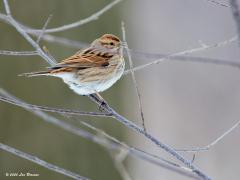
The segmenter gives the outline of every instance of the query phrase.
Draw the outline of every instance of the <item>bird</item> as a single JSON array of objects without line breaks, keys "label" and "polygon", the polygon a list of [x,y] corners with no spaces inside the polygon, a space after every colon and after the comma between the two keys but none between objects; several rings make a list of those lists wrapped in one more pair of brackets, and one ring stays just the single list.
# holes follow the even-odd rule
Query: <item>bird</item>
[{"label": "bird", "polygon": [[104,101],[99,93],[104,91],[108,89],[120,79],[123,74],[125,67],[125,63],[122,51],[123,51],[122,44],[121,40],[116,36],[112,34],[105,34],[93,41],[89,47],[85,49],[79,51],[73,55],[50,67],[45,71],[33,72],[21,74],[28,77],[43,76],[51,76],[55,77],[60,78],[76,93],[80,95],[87,95],[96,94],[100,99]]}]

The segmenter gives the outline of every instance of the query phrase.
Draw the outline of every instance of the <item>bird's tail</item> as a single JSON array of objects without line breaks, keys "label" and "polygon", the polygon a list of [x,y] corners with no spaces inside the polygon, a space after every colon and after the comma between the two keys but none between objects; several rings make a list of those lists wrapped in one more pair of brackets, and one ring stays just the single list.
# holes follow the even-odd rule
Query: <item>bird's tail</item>
[{"label": "bird's tail", "polygon": [[21,76],[32,77],[37,76],[50,75],[50,71],[40,71],[38,72],[33,72],[20,74],[17,76]]}]

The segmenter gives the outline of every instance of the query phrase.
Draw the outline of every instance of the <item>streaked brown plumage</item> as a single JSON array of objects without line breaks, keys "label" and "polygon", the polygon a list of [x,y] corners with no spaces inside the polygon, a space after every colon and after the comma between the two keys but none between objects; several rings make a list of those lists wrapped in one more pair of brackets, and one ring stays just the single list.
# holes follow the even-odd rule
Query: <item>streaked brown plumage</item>
[{"label": "streaked brown plumage", "polygon": [[88,48],[78,52],[72,56],[66,59],[52,67],[49,68],[49,70],[41,72],[26,73],[25,75],[30,76],[36,76],[45,75],[58,77],[63,79],[63,81],[69,85],[75,92],[81,95],[86,95],[101,92],[107,89],[113,85],[122,75],[124,70],[125,65],[124,60],[122,55],[122,51],[121,42],[118,37],[111,34],[106,34],[92,42],[91,46]]}]

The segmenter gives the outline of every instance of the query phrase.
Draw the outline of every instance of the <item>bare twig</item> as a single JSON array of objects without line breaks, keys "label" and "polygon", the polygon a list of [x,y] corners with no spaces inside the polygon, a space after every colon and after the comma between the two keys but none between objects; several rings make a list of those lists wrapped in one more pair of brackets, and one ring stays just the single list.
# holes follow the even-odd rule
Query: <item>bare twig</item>
[{"label": "bare twig", "polygon": [[[159,157],[137,149],[133,147],[131,147],[124,143],[111,136],[102,130],[99,129],[93,126],[88,123],[81,121],[81,124],[97,132],[98,135],[95,135],[82,129],[76,127],[70,124],[58,119],[43,112],[39,110],[35,110],[24,108],[26,107],[20,106],[23,108],[37,116],[46,122],[52,124],[65,130],[75,135],[82,137],[100,145],[106,148],[110,151],[115,150],[127,149],[128,151],[128,155],[141,159],[145,161],[156,165],[186,176],[191,177],[195,179],[198,177],[191,173],[190,169],[183,167],[171,162]],[[0,94],[11,99],[13,99],[20,104],[23,104],[27,102],[25,102],[8,93],[8,92],[3,89],[0,88]]]},{"label": "bare twig", "polygon": [[143,112],[141,97],[141,96],[138,85],[136,79],[134,71],[132,70],[133,68],[133,64],[130,52],[128,48],[128,45],[126,39],[126,33],[125,29],[124,22],[122,22],[122,33],[124,46],[127,52],[128,60],[129,60],[129,64],[131,72],[132,79],[135,87],[136,92],[138,99],[138,104],[139,108],[142,121],[142,125],[145,131],[146,131],[145,120]]},{"label": "bare twig", "polygon": [[[232,12],[232,15],[235,21],[237,29],[238,37],[240,40],[240,14],[239,9],[240,11],[239,6],[237,0],[230,0],[230,4]],[[239,44],[240,46],[240,42],[239,40]]]},{"label": "bare twig", "polygon": [[126,157],[128,154],[128,150],[124,149],[121,149],[119,153],[117,154],[113,152],[110,152],[110,155],[114,163],[115,168],[117,169],[123,180],[132,180],[132,179],[126,168],[123,163],[123,161]]},{"label": "bare twig", "polygon": [[228,135],[240,125],[240,121],[239,121],[236,123],[230,128],[217,138],[212,142],[206,146],[204,147],[197,147],[193,148],[189,149],[191,148],[180,149],[176,149],[177,151],[190,152],[197,152],[206,151],[210,149],[217,144],[224,138]]},{"label": "bare twig", "polygon": [[[47,56],[39,46],[25,31],[18,23],[15,19],[12,18],[11,14],[6,15],[8,16],[2,15],[1,16],[1,17],[16,29],[30,44],[35,48],[39,55],[40,56],[47,62],[52,65],[56,64],[56,62],[51,59],[51,58]],[[7,3],[4,3],[5,7],[5,9],[9,8]],[[7,0],[4,0],[4,2],[7,2]]]},{"label": "bare twig", "polygon": [[102,104],[102,101],[98,99],[95,95],[89,95],[89,98],[99,106],[101,105],[102,108],[108,113],[112,114],[112,115],[115,119],[129,128],[143,135],[149,140],[160,148],[164,150],[171,155],[176,158],[189,168],[196,174],[203,179],[207,180],[212,179],[209,177],[200,170],[188,160],[186,159],[172,148],[166,144],[161,142],[156,138],[150,134],[145,131],[141,128],[135,124],[119,114],[106,103],[107,104]]},{"label": "bare twig", "polygon": [[[82,121],[79,122],[86,127],[90,128],[90,129],[95,131],[99,135],[96,137],[100,138],[103,136],[104,139],[108,140],[122,146],[118,149],[121,151],[122,150],[127,153],[125,154],[134,157],[139,158],[145,161],[167,169],[176,172],[185,176],[190,177],[194,179],[200,179],[199,177],[194,174],[192,174],[192,170],[183,166],[181,166],[177,164],[167,160],[160,157],[146,152],[130,146],[118,140],[112,136],[108,134],[102,130],[95,127],[86,122]],[[108,148],[108,150],[112,150],[110,149]],[[123,158],[119,158],[117,159],[121,159]]]},{"label": "bare twig", "polygon": [[9,16],[11,16],[11,12],[9,7],[8,0],[3,0],[3,1],[5,8],[6,14]]},{"label": "bare twig", "polygon": [[[166,60],[167,60],[173,57],[184,55],[186,55],[198,52],[207,50],[218,47],[222,47],[233,42],[237,41],[239,37],[235,36],[227,40],[220,42],[219,42],[215,44],[203,46],[196,48],[183,51],[172,54],[165,57],[161,58],[149,63],[142,65],[136,67],[131,70],[135,71],[140,70],[150,66],[153,65],[158,64],[163,61]],[[132,71],[130,70],[126,70],[124,74],[128,74]]]},{"label": "bare twig", "polygon": [[44,24],[44,25],[41,32],[40,32],[37,40],[36,42],[38,45],[42,37],[45,33],[47,26],[50,21],[52,17],[52,15],[49,15],[49,16]]},{"label": "bare twig", "polygon": [[12,51],[4,50],[0,50],[0,55],[15,56],[33,56],[38,55],[38,52],[36,51]]},{"label": "bare twig", "polygon": [[40,106],[26,103],[19,102],[13,99],[1,96],[0,97],[0,101],[2,101],[18,106],[33,110],[39,110],[48,112],[52,112],[62,114],[74,115],[87,116],[93,116],[108,117],[112,115],[107,113],[91,112],[87,112],[75,110],[67,109],[53,108],[44,106]]},{"label": "bare twig", "polygon": [[[98,19],[99,17],[100,16],[109,10],[115,5],[122,1],[123,0],[114,0],[114,1],[110,3],[106,6],[97,12],[86,18],[70,24],[61,26],[59,27],[48,29],[45,30],[45,33],[50,33],[59,32],[67,30],[78,27],[82,25],[86,24],[90,22]],[[40,32],[43,30],[33,29],[29,28],[31,29],[26,29],[26,32],[42,33]]]},{"label": "bare twig", "polygon": [[80,175],[54,165],[42,160],[37,157],[26,153],[11,147],[4,144],[0,143],[0,149],[1,149],[5,151],[13,154],[24,159],[31,161],[35,163],[48,169],[59,173],[74,179],[83,180],[87,180],[88,178],[81,176]]}]

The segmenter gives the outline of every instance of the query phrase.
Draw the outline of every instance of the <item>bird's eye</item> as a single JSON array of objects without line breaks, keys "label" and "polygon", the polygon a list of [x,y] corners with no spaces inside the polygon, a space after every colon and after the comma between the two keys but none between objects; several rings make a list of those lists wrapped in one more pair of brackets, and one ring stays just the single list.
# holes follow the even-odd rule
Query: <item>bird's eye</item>
[{"label": "bird's eye", "polygon": [[112,42],[109,44],[113,46],[115,44]]}]

